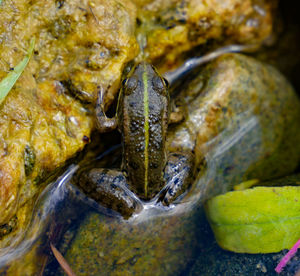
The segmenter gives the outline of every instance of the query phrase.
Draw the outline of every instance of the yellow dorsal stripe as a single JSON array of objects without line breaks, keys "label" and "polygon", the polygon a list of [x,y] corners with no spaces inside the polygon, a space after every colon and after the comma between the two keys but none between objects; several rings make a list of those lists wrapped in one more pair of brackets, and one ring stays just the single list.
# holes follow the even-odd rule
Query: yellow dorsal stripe
[{"label": "yellow dorsal stripe", "polygon": [[149,157],[148,153],[149,139],[149,104],[148,85],[148,80],[146,68],[146,65],[144,65],[143,79],[144,91],[144,118],[145,122],[144,122],[145,142],[144,155],[145,175],[144,186],[145,196],[147,199],[148,179],[148,173]]}]

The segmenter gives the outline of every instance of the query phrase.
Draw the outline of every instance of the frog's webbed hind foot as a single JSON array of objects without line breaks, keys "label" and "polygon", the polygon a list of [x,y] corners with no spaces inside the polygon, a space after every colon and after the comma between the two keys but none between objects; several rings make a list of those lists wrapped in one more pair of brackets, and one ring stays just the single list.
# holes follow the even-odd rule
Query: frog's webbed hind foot
[{"label": "frog's webbed hind foot", "polygon": [[165,168],[164,174],[164,178],[167,184],[160,193],[158,201],[162,203],[163,205],[168,206],[186,192],[190,186],[192,182],[194,175],[194,155],[190,153],[171,153],[169,156],[168,161]]},{"label": "frog's webbed hind foot", "polygon": [[121,214],[126,220],[134,213],[138,213],[143,209],[143,205],[136,195],[127,188],[126,179],[121,171],[104,169],[90,169],[92,170],[83,173],[80,177],[79,181],[79,185],[84,192],[90,197],[96,201],[100,204],[117,212]]}]

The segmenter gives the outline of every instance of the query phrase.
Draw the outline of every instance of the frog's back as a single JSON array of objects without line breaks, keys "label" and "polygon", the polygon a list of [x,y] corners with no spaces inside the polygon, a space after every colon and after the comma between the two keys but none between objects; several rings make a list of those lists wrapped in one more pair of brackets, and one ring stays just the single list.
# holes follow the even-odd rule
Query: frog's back
[{"label": "frog's back", "polygon": [[166,163],[165,142],[168,121],[169,97],[165,82],[157,73],[153,67],[146,63],[140,63],[135,69],[124,85],[121,98],[119,104],[118,116],[121,118],[120,127],[123,134],[123,147],[124,157],[123,168],[127,171],[130,181],[131,189],[138,194],[142,198],[149,199],[155,195],[161,188],[164,184],[163,175],[163,171]]}]

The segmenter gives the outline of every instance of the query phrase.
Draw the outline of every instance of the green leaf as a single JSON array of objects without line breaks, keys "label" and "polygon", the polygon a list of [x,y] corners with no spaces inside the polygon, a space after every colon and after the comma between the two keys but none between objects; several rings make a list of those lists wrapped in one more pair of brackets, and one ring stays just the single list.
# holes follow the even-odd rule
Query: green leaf
[{"label": "green leaf", "polygon": [[14,70],[9,73],[8,74],[0,83],[0,104],[2,103],[7,95],[18,79],[22,73],[29,61],[33,51],[35,42],[35,38],[32,38],[30,42],[30,46],[26,55],[20,63],[15,67],[14,66]]},{"label": "green leaf", "polygon": [[236,252],[245,253],[270,253],[275,252],[292,247],[295,242],[300,239],[300,187],[287,186],[283,187],[258,187],[247,190],[230,192],[213,198],[208,201],[205,206],[207,216],[218,243],[224,249]]}]

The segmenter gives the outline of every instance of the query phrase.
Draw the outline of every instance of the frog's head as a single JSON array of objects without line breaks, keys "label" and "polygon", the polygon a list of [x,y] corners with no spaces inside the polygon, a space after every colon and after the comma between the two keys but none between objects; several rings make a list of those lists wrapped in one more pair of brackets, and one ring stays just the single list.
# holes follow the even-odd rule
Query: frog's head
[{"label": "frog's head", "polygon": [[123,80],[122,87],[124,95],[129,95],[135,92],[140,92],[144,94],[144,91],[149,91],[151,88],[155,92],[163,96],[168,97],[168,84],[167,80],[160,76],[160,75],[157,71],[154,66],[146,62],[141,62],[132,69],[127,78]]}]

